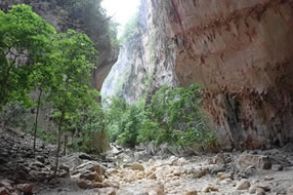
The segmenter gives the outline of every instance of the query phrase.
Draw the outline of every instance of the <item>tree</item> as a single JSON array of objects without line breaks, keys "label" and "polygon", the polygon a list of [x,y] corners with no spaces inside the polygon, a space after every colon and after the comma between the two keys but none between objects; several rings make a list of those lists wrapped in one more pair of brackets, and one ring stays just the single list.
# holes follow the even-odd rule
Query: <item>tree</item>
[{"label": "tree", "polygon": [[79,131],[82,131],[83,139],[89,138],[91,132],[104,130],[103,113],[97,101],[98,92],[91,87],[91,74],[95,66],[98,56],[93,43],[87,35],[72,30],[62,33],[57,33],[53,27],[32,11],[29,6],[21,5],[15,7],[7,13],[0,12],[0,63],[1,67],[0,72],[0,108],[10,101],[17,100],[28,101],[29,93],[34,92],[38,93],[36,100],[36,112],[34,128],[34,151],[36,146],[36,141],[39,111],[44,96],[54,111],[52,115],[54,121],[57,125],[57,134],[56,169],[53,171],[55,176],[58,169],[60,148],[61,144],[61,136],[64,131],[70,131],[73,127]]},{"label": "tree", "polygon": [[72,120],[79,110],[91,104],[95,101],[95,92],[90,85],[91,73],[94,68],[94,61],[96,58],[96,53],[92,41],[84,34],[70,30],[65,33],[59,33],[52,39],[51,44],[53,48],[49,58],[49,60],[52,64],[54,72],[54,77],[51,82],[51,86],[48,98],[53,104],[54,112],[54,118],[58,127],[56,161],[54,175],[56,175],[58,169],[60,148],[61,144],[61,136],[62,132],[69,128]]},{"label": "tree", "polygon": [[46,51],[44,46],[48,43],[46,41],[50,35],[55,33],[55,29],[38,15],[34,13],[30,7],[25,5],[16,5],[7,13],[0,11],[0,89],[0,110],[8,101],[19,100],[28,104],[27,94],[32,88],[31,82],[29,82],[30,74],[43,57]]}]

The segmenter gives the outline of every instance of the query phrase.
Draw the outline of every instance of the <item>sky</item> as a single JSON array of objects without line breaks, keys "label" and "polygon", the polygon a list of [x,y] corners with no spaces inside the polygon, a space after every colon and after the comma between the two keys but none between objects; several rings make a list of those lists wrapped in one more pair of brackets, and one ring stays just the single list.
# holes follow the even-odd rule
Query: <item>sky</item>
[{"label": "sky", "polygon": [[140,0],[103,0],[102,2],[102,6],[105,10],[106,8],[107,13],[109,16],[113,16],[113,20],[119,24],[120,24],[119,28],[118,29],[118,34],[122,35],[121,34],[124,26],[131,17],[136,13]]}]

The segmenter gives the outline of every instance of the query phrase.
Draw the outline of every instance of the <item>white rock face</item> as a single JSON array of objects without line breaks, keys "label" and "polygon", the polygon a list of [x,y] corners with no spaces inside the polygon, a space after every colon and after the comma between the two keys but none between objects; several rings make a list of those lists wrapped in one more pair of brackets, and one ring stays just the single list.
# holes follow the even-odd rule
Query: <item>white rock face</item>
[{"label": "white rock face", "polygon": [[172,86],[176,84],[176,80],[174,75],[174,63],[175,59],[174,52],[175,45],[173,44],[172,40],[168,34],[172,32],[170,28],[170,22],[165,22],[168,20],[167,7],[162,7],[161,11],[157,13],[156,3],[150,0],[141,0],[141,5],[139,9],[138,22],[138,28],[135,34],[127,40],[121,48],[118,60],[114,65],[103,84],[101,91],[102,98],[104,102],[109,98],[114,97],[119,97],[124,99],[128,102],[133,102],[141,98],[145,98],[161,85],[167,85]]}]

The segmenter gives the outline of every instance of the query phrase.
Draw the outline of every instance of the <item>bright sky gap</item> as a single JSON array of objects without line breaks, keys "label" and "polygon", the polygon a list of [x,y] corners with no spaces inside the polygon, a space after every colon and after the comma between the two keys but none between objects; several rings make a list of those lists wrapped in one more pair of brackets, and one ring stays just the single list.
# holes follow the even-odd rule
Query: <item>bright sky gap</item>
[{"label": "bright sky gap", "polygon": [[125,25],[130,18],[134,16],[134,15],[137,11],[140,0],[103,0],[102,2],[102,6],[106,11],[108,16],[112,16],[113,17],[113,21],[119,24],[118,33],[120,36],[122,32]]}]

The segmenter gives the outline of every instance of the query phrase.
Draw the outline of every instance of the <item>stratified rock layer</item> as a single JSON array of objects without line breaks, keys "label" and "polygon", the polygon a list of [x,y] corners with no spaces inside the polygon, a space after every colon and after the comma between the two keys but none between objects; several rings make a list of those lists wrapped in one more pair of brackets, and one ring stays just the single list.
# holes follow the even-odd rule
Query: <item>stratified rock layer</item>
[{"label": "stratified rock layer", "polygon": [[172,0],[170,8],[170,21],[174,35],[174,39],[177,44],[175,71],[180,84],[185,85],[196,82],[202,83],[205,87],[204,94],[205,109],[210,113],[217,128],[217,134],[222,145],[226,147],[235,147],[256,148],[267,147],[271,145],[282,145],[286,142],[292,141],[293,135],[292,99],[293,95],[293,58],[293,27],[293,0],[241,0],[237,1],[231,0],[214,1],[198,0]]}]

